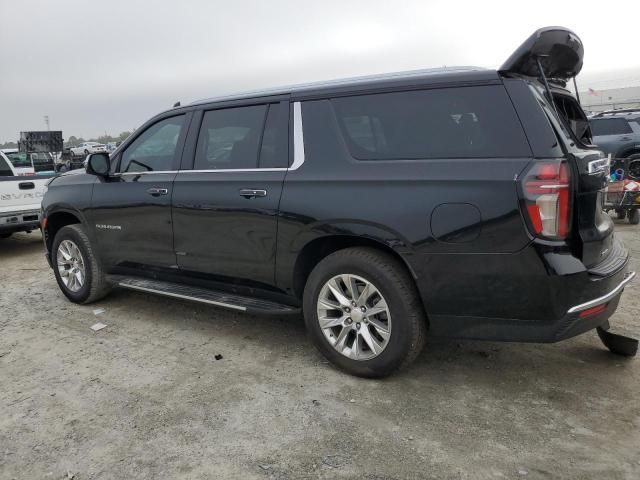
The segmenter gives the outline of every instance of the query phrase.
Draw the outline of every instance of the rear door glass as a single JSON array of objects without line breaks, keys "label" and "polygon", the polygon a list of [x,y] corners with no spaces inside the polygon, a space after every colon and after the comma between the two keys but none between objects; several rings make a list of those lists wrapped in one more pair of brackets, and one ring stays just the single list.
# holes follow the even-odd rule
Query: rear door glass
[{"label": "rear door glass", "polygon": [[434,89],[334,98],[332,102],[342,131],[352,156],[361,160],[385,160],[445,158],[502,157],[529,157],[531,153],[520,123],[502,85],[469,87]]},{"label": "rear door glass", "polygon": [[619,135],[631,133],[633,132],[627,121],[622,118],[608,118],[604,119],[592,119],[590,123],[592,132],[594,136]]}]

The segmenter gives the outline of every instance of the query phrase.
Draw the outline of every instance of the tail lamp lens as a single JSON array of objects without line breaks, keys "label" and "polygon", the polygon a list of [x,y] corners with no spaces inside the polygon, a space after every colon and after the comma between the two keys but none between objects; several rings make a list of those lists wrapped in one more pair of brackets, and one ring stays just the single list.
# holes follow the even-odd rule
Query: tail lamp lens
[{"label": "tail lamp lens", "polygon": [[570,204],[571,197],[570,178],[570,172],[567,161],[547,161],[536,163],[529,171],[523,179],[523,189],[526,208],[525,213],[533,233],[537,236],[553,239],[564,239],[569,231],[571,211]]}]

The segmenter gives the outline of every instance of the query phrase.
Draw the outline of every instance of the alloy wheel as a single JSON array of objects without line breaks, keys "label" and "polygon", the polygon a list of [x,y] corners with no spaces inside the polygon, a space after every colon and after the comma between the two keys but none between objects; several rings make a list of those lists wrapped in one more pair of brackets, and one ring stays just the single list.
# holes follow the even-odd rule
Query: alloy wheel
[{"label": "alloy wheel", "polygon": [[356,360],[369,360],[378,356],[388,345],[391,333],[391,314],[386,301],[379,290],[373,283],[360,276],[349,274],[341,274],[330,279],[322,286],[317,302],[317,316],[320,327],[325,337],[335,350],[346,357]]},{"label": "alloy wheel", "polygon": [[86,279],[86,272],[85,263],[81,253],[77,245],[72,240],[64,240],[58,245],[57,256],[57,265],[60,278],[67,289],[73,292],[79,291],[83,286]]}]

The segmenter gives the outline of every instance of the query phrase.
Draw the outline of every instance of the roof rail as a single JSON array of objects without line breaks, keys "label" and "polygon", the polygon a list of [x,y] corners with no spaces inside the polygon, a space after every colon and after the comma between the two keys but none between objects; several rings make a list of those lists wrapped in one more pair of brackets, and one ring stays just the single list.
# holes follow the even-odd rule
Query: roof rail
[{"label": "roof rail", "polygon": [[592,116],[592,118],[601,117],[608,114],[629,113],[640,113],[640,107],[637,108],[619,109],[608,110],[600,112]]}]

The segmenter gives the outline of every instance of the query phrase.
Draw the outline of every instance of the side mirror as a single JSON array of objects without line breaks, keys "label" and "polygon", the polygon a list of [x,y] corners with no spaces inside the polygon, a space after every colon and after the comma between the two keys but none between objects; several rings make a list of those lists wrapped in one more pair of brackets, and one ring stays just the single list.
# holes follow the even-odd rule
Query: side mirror
[{"label": "side mirror", "polygon": [[109,155],[105,153],[94,153],[88,155],[85,161],[86,172],[97,176],[104,177],[109,177],[110,163]]}]

